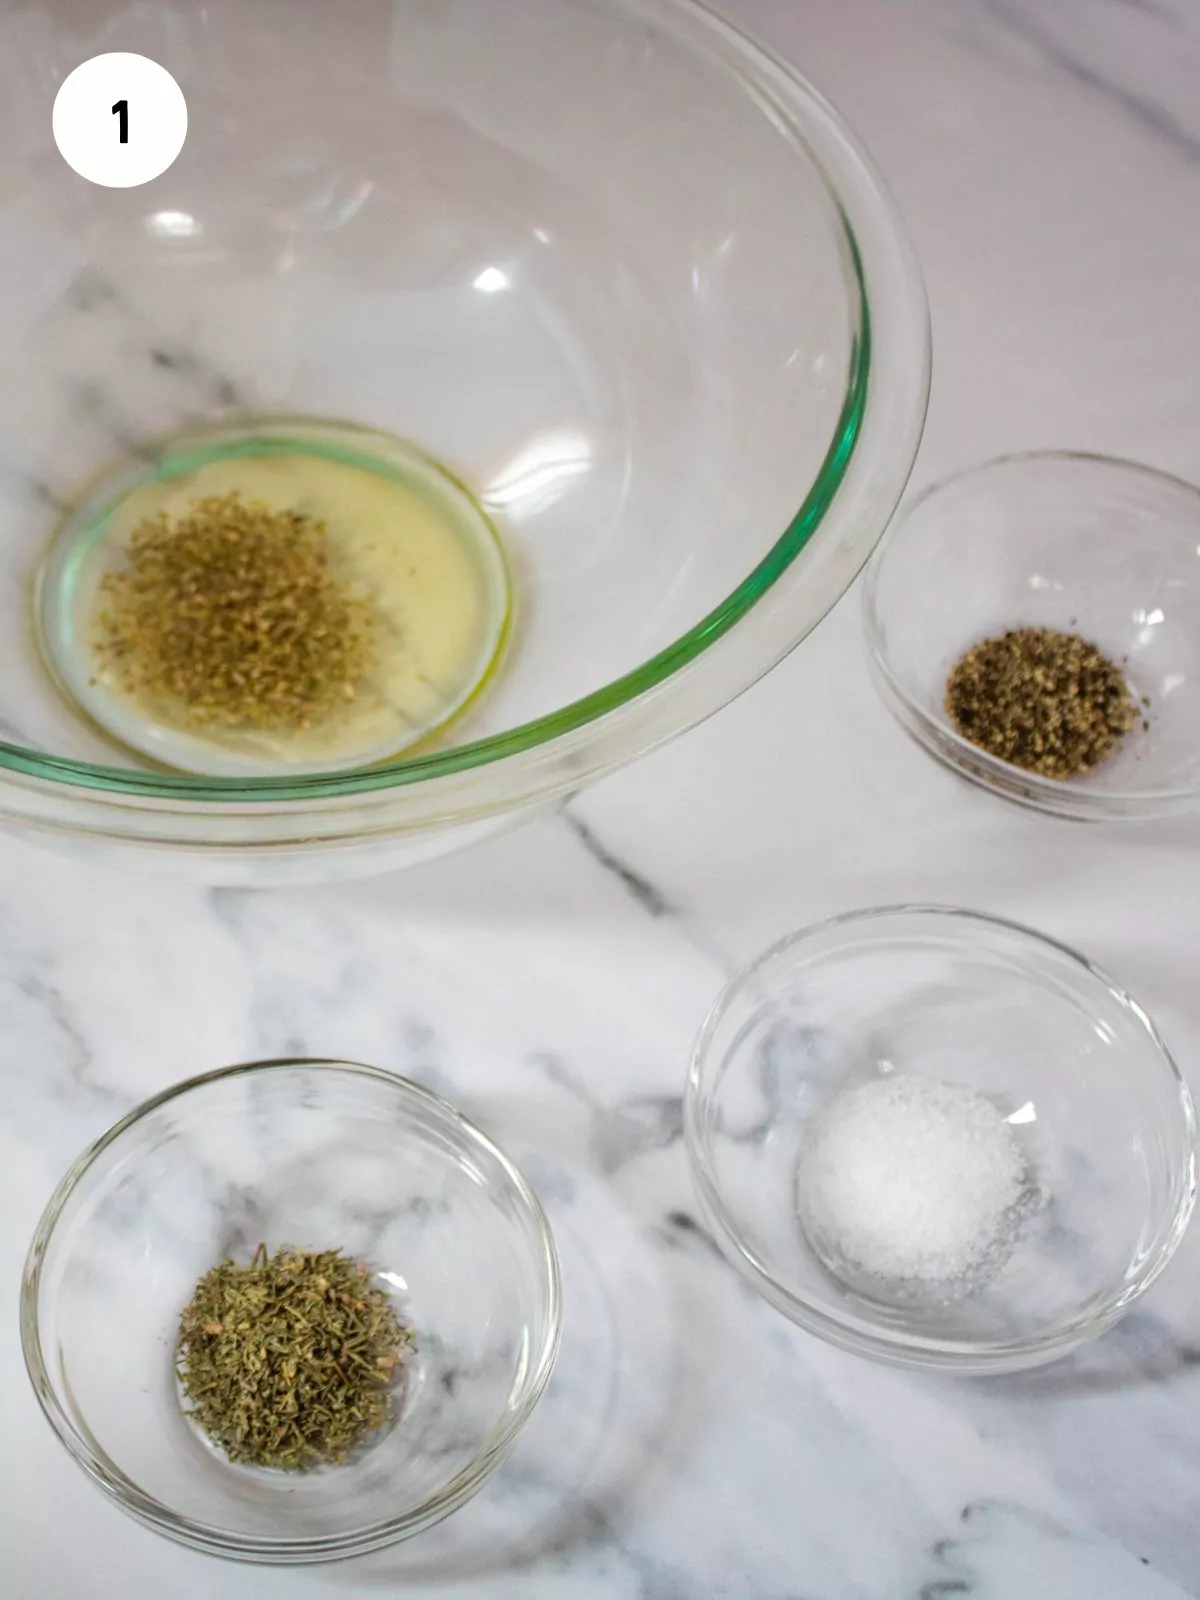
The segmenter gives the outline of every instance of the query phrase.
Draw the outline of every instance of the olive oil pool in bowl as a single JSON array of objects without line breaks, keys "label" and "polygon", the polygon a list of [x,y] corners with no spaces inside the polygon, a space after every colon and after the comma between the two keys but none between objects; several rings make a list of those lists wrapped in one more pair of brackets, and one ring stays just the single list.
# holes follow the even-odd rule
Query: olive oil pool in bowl
[{"label": "olive oil pool in bowl", "polygon": [[509,589],[504,555],[491,522],[450,474],[402,440],[345,424],[283,417],[191,430],[119,463],[92,485],[65,516],[37,580],[36,625],[45,664],[70,705],[128,753],[167,768],[221,776],[336,770],[378,763],[428,738],[466,707],[496,668],[509,623]]}]

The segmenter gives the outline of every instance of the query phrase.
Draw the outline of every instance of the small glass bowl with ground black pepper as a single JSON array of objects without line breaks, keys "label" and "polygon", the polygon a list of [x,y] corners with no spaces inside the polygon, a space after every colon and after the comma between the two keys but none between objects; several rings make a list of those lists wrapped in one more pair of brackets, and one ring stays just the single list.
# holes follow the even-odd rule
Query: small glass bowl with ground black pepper
[{"label": "small glass bowl with ground black pepper", "polygon": [[138,1107],[81,1156],[59,1185],[35,1233],[22,1286],[21,1329],[26,1363],[44,1413],[74,1459],[124,1510],[162,1534],[209,1553],[260,1563],[292,1564],[333,1560],[382,1548],[435,1523],[475,1493],[513,1445],[549,1378],[557,1351],[561,1314],[558,1264],[547,1221],[530,1187],[504,1154],[451,1106],[406,1080],[375,1068],[334,1061],[283,1061],[236,1067],[184,1082]]},{"label": "small glass bowl with ground black pepper", "polygon": [[1043,453],[1002,458],[956,475],[925,491],[900,512],[868,567],[864,590],[865,629],[871,666],[883,699],[907,732],[944,764],[968,779],[1022,805],[1074,819],[1134,821],[1200,809],[1200,489],[1135,463],[1086,455]]}]

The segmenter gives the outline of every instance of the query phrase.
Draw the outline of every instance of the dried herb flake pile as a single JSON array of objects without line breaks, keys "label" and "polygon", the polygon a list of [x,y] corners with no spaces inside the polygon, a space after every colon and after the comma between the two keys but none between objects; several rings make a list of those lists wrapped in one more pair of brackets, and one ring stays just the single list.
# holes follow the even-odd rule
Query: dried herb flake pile
[{"label": "dried herb flake pile", "polygon": [[296,731],[320,722],[356,697],[373,658],[374,605],[352,594],[334,570],[324,524],[294,512],[273,510],[262,502],[243,502],[236,493],[196,500],[175,520],[162,513],[136,527],[124,552],[125,564],[102,579],[93,643],[100,664],[125,692],[169,705],[179,722],[201,728]]},{"label": "dried herb flake pile", "polygon": [[249,1267],[227,1260],[206,1273],[181,1317],[176,1356],[177,1372],[193,1419],[233,1461],[292,1471],[343,1461],[354,1448],[390,1418],[392,1388],[413,1336],[400,1322],[386,1294],[372,1284],[367,1268],[336,1250],[314,1253],[282,1248],[272,1255],[260,1244]]},{"label": "dried herb flake pile", "polygon": [[967,652],[950,672],[945,695],[946,711],[959,734],[994,757],[1050,779],[1066,780],[1091,769],[1107,757],[1142,716],[1122,671],[1092,643],[1078,636],[1049,629],[1023,627],[983,641]]}]

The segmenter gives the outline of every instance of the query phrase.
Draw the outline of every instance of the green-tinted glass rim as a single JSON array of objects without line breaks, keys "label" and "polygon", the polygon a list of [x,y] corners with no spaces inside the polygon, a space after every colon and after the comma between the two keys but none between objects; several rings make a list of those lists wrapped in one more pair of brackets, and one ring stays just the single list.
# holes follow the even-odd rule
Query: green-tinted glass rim
[{"label": "green-tinted glass rim", "polygon": [[74,788],[139,798],[233,804],[353,798],[470,771],[542,746],[614,712],[686,667],[745,617],[791,565],[812,538],[843,481],[862,429],[871,365],[870,311],[861,253],[847,214],[838,206],[859,309],[859,325],[851,344],[846,392],[830,445],[811,489],[779,539],[734,591],[682,636],[636,668],[595,691],[544,716],[480,740],[372,767],[338,773],[245,780],[141,773],[37,753],[0,740],[0,769]]}]

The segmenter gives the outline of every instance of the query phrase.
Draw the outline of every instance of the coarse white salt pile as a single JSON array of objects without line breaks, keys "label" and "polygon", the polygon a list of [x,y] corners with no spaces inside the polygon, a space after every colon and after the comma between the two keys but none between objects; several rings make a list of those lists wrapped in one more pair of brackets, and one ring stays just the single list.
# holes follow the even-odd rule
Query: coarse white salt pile
[{"label": "coarse white salt pile", "polygon": [[841,1093],[814,1118],[801,1147],[797,1171],[797,1202],[800,1221],[813,1247],[829,1267],[952,1298],[981,1288],[1012,1255],[1020,1226],[1038,1201],[1018,1138],[992,1101],[962,1086],[905,1074],[883,1077]]}]

